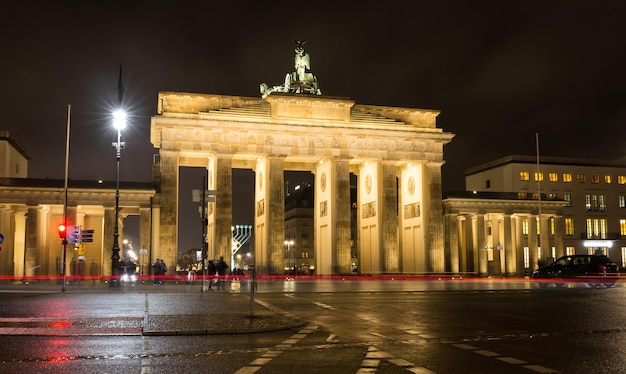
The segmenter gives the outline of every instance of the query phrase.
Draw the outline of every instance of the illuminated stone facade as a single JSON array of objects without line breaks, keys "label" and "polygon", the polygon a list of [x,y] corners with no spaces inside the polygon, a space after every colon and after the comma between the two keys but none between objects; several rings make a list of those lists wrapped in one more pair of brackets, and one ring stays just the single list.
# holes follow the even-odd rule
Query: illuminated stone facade
[{"label": "illuminated stone facade", "polygon": [[[58,226],[63,222],[64,200],[65,192],[63,180],[16,178],[0,178],[0,232],[4,237],[0,259],[0,276],[39,277],[57,276],[62,274],[62,245],[58,233]],[[78,225],[85,229],[93,229],[93,241],[80,245],[68,244],[66,248],[66,275],[71,275],[71,261],[90,263],[94,259],[98,266],[97,276],[111,276],[111,259],[115,218],[115,182],[71,181],[67,192],[68,198],[67,221],[68,225]],[[120,238],[124,238],[124,218],[130,216],[139,216],[139,243],[135,243],[137,249],[147,249],[147,254],[139,258],[138,264],[145,275],[149,273],[150,250],[158,236],[158,227],[152,227],[153,217],[158,215],[158,206],[154,207],[153,202],[156,192],[150,183],[122,183],[120,193],[120,214],[118,223],[120,228]],[[90,275],[88,269],[81,275]]]},{"label": "illuminated stone facade", "polygon": [[258,98],[160,91],[158,98],[158,112],[151,121],[151,141],[160,153],[160,236],[156,256],[173,264],[177,252],[178,168],[182,166],[200,166],[208,169],[208,190],[216,190],[216,201],[208,204],[208,256],[230,258],[232,214],[232,168],[250,169],[255,172],[254,248],[257,268],[260,273],[281,274],[284,270],[285,215],[284,210],[284,170],[310,170],[315,176],[315,233],[316,275],[345,274],[352,272],[350,225],[350,173],[358,178],[357,247],[361,274],[442,272],[445,268],[441,189],[441,167],[443,163],[443,148],[454,136],[436,127],[437,111],[406,108],[360,105],[349,99],[311,95],[274,92],[264,98]]}]

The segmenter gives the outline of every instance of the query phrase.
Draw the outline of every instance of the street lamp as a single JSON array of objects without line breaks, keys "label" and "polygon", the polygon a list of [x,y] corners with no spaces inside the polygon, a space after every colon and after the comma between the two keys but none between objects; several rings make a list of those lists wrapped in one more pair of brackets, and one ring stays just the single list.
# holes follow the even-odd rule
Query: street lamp
[{"label": "street lamp", "polygon": [[120,258],[119,235],[119,226],[118,222],[119,218],[119,176],[121,151],[124,147],[125,143],[121,141],[121,130],[125,128],[126,124],[126,113],[122,110],[118,109],[113,114],[113,124],[117,131],[117,142],[111,143],[116,150],[116,184],[115,207],[115,214],[114,237],[111,260],[112,260],[111,278],[110,287],[119,287],[119,278],[121,267]]},{"label": "street lamp", "polygon": [[286,240],[285,239],[284,244],[287,245],[287,249],[286,262],[287,264],[286,269],[287,267],[289,271],[291,270],[291,266],[289,262],[288,261],[290,258],[290,247],[295,244],[293,240]]}]

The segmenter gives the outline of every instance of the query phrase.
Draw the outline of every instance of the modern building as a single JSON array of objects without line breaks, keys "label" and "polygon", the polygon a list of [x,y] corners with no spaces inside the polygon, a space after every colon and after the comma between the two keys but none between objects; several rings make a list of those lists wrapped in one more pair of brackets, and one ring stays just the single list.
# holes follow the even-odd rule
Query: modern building
[{"label": "modern building", "polygon": [[[558,255],[603,253],[622,266],[626,267],[626,162],[586,159],[550,157],[540,157],[511,155],[466,170],[466,190],[482,192],[507,192],[527,196],[534,195],[537,207],[542,206],[541,216],[546,218],[546,201],[565,200],[562,212],[562,226],[557,224],[556,229],[562,232],[563,251],[551,249],[552,245],[542,242],[545,238],[541,234],[540,253],[536,258],[547,261]],[[549,224],[539,230],[543,232],[552,228]],[[537,193],[541,192],[542,200],[540,204]],[[549,250],[543,250],[547,245]]]},{"label": "modern building", "polygon": [[293,191],[287,191],[285,203],[285,274],[315,274],[314,214],[314,190],[312,186],[308,184],[301,184],[296,186]]}]

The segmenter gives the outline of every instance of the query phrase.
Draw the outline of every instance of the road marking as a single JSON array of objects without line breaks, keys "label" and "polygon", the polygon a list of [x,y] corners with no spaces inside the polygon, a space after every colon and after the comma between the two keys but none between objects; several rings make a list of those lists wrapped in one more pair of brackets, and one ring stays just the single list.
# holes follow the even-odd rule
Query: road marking
[{"label": "road marking", "polygon": [[[312,332],[318,329],[319,326],[315,325],[306,325],[303,329],[299,330],[298,333],[294,334],[289,338],[276,345],[274,350],[266,351],[261,357],[257,358],[234,373],[237,374],[250,374],[254,373],[262,368],[262,366],[267,364],[277,357],[282,354],[283,350],[290,348],[306,337]],[[275,311],[285,312],[278,308],[273,307]],[[267,307],[271,304],[264,303],[263,305]]]}]

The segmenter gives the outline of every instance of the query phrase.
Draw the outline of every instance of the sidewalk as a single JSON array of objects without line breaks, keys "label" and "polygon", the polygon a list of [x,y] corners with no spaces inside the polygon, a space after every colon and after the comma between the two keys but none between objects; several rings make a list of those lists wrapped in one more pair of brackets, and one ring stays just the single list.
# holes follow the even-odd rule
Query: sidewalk
[{"label": "sidewalk", "polygon": [[[47,312],[24,314],[17,308],[8,311],[4,310],[0,319],[0,335],[148,335],[153,336],[186,335],[240,334],[269,332],[301,327],[305,322],[283,310],[279,310],[251,295],[248,288],[241,287],[239,291],[206,289],[203,293],[201,283],[191,285],[175,283],[161,285],[143,284],[113,288],[106,284],[90,283],[66,285],[66,290],[62,293],[62,285],[54,282],[39,282],[30,284],[12,283],[0,283],[0,294],[11,294],[9,304],[19,294],[40,294],[39,302],[43,304],[64,299],[68,305],[88,305],[75,312],[70,309],[64,318],[49,318]],[[112,308],[102,311],[102,306],[118,295],[123,295],[128,305],[124,308]],[[89,301],[83,301],[88,294]]]}]

